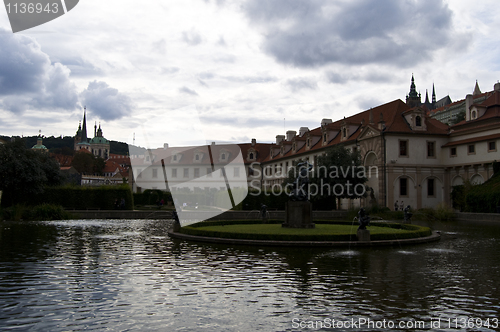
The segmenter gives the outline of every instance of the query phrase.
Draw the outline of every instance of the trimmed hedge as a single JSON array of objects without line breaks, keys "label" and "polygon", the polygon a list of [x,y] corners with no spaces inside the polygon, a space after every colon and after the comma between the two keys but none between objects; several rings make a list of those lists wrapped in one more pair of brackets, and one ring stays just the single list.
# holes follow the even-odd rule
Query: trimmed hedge
[{"label": "trimmed hedge", "polygon": [[46,188],[44,193],[35,198],[34,202],[37,204],[47,203],[48,204],[57,204],[62,206],[67,209],[83,210],[90,209],[97,209],[110,210],[115,209],[115,202],[117,200],[119,204],[124,197],[125,201],[125,209],[129,210],[133,209],[134,204],[131,190],[129,186],[125,184],[118,186],[101,186],[97,187],[73,186]]},{"label": "trimmed hedge", "polygon": [[[351,241],[357,236],[354,234],[317,234],[313,235],[307,234],[260,234],[216,231],[211,230],[197,229],[201,227],[246,224],[257,224],[262,222],[259,220],[239,220],[235,221],[205,221],[180,228],[180,233],[191,235],[224,238],[259,240],[290,241]],[[416,238],[428,236],[432,234],[431,228],[409,224],[387,223],[372,223],[371,226],[378,227],[385,227],[403,230],[406,232],[389,233],[383,234],[371,234],[371,240],[390,240]],[[351,221],[314,221],[318,224],[343,225],[352,225]],[[277,220],[269,220],[267,224],[279,224],[283,221]],[[357,230],[357,223],[354,225]]]},{"label": "trimmed hedge", "polygon": [[479,185],[474,185],[467,194],[465,199],[466,201],[466,209],[468,212],[483,213],[493,213],[497,212],[497,206],[500,206],[500,173],[496,173],[494,176],[483,184]]},{"label": "trimmed hedge", "polygon": [[58,205],[48,204],[41,204],[33,207],[29,207],[25,205],[16,205],[6,208],[0,210],[0,220],[4,219],[7,220],[14,221],[27,220],[32,221],[63,220],[67,220],[73,218],[72,214],[64,210],[62,206]]}]

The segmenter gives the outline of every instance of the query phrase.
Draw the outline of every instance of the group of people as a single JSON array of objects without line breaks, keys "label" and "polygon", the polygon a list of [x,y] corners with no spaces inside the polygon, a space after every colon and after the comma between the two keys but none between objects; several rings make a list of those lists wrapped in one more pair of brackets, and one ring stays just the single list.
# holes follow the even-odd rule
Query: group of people
[{"label": "group of people", "polygon": [[114,206],[115,209],[125,209],[125,204],[126,206],[125,199],[126,198],[121,198],[121,199],[120,201],[117,197],[117,199],[115,199]]}]

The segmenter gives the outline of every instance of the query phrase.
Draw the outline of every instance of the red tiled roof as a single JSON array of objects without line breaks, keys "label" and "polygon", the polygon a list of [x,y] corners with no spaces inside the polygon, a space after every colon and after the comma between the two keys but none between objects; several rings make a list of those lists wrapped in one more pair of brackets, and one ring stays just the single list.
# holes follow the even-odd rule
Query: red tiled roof
[{"label": "red tiled roof", "polygon": [[498,134],[494,134],[480,137],[476,137],[468,139],[461,140],[452,142],[449,142],[442,146],[443,147],[447,147],[465,144],[472,143],[476,142],[487,141],[500,138],[500,133]]}]

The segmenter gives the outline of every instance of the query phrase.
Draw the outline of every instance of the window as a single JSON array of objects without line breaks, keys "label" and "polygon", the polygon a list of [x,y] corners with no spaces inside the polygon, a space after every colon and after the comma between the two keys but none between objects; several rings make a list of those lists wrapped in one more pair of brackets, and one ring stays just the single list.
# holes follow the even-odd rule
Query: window
[{"label": "window", "polygon": [[490,141],[492,142],[488,142],[488,152],[492,152],[496,151],[496,142],[494,141]]},{"label": "window", "polygon": [[430,158],[434,158],[435,156],[435,142],[427,142],[427,157]]},{"label": "window", "polygon": [[156,169],[152,169],[152,176],[153,178],[157,178],[158,176],[158,170]]},{"label": "window", "polygon": [[207,177],[212,177],[212,169],[211,168],[207,168],[207,174],[206,172]]},{"label": "window", "polygon": [[250,153],[249,158],[251,160],[255,159],[254,158],[254,154],[252,153]]},{"label": "window", "polygon": [[433,178],[427,180],[427,195],[430,196],[435,196],[435,190],[434,185],[435,187],[435,182]]},{"label": "window", "polygon": [[225,153],[222,153],[221,156],[221,160],[225,160],[226,158],[226,157]]},{"label": "window", "polygon": [[456,147],[451,147],[450,150],[450,156],[452,157],[456,157],[457,155],[457,151]]},{"label": "window", "polygon": [[234,170],[234,177],[240,177],[240,169],[239,167],[235,167]]},{"label": "window", "polygon": [[327,141],[327,135],[328,134],[324,133],[323,138],[323,142],[326,143]]},{"label": "window", "polygon": [[172,177],[175,178],[177,177],[177,170],[178,169],[174,168],[172,170]]},{"label": "window", "polygon": [[310,139],[307,139],[306,143],[307,141],[307,147],[310,147]]},{"label": "window", "polygon": [[194,171],[194,177],[196,177],[196,178],[200,176],[200,170],[199,168],[195,168]]},{"label": "window", "polygon": [[346,128],[343,128],[343,137],[346,137],[347,135]]},{"label": "window", "polygon": [[400,140],[399,143],[399,154],[400,158],[402,156],[407,157],[408,155],[408,141],[404,140]]},{"label": "window", "polygon": [[408,194],[407,186],[408,180],[407,178],[400,178],[400,196],[407,196]]},{"label": "window", "polygon": [[183,176],[184,178],[188,178],[189,176],[189,170],[188,168],[184,168],[183,171]]},{"label": "window", "polygon": [[195,160],[198,161],[200,160],[199,156],[197,153],[195,156]]},{"label": "window", "polygon": [[417,115],[416,120],[415,122],[416,126],[421,127],[422,125],[421,121],[421,117],[419,115],[418,117]]},{"label": "window", "polygon": [[177,155],[174,155],[173,157],[173,161],[177,161]]},{"label": "window", "polygon": [[475,154],[475,145],[473,144],[469,145],[468,146],[468,154]]}]

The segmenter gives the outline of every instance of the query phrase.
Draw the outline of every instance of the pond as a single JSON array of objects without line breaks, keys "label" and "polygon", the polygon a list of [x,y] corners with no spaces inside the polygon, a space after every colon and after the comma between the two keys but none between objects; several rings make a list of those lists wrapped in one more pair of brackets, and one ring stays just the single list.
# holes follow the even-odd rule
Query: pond
[{"label": "pond", "polygon": [[218,245],[171,240],[166,233],[170,222],[158,220],[75,220],[39,222],[0,222],[0,330],[64,331],[93,330],[120,331],[132,330],[155,331],[309,331],[329,330],[332,325],[344,331],[400,331],[421,329],[436,331],[450,330],[496,331],[500,329],[500,224],[476,224],[431,222],[427,225],[443,232],[440,242],[418,245],[369,248],[283,248]]}]

